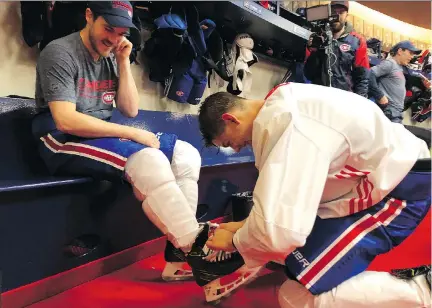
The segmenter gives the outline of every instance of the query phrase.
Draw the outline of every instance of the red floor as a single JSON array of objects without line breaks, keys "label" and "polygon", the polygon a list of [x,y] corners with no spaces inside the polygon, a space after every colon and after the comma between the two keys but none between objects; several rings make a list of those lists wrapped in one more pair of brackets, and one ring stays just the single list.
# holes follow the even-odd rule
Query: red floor
[{"label": "red floor", "polygon": [[[27,306],[33,308],[114,308],[155,307],[160,308],[177,307],[192,308],[210,306],[205,304],[203,290],[193,282],[181,282],[169,283],[163,282],[160,278],[164,262],[162,254],[158,254],[107,275],[101,277],[35,304]],[[386,255],[382,255],[375,259],[369,269],[374,270],[387,271],[391,268],[399,268],[429,264],[431,260],[431,212],[413,234],[404,243]],[[218,307],[222,308],[235,307],[264,307],[268,308],[277,307],[277,289],[285,279],[283,272],[265,270],[257,280],[240,289],[233,295],[222,302]]]},{"label": "red floor", "polygon": [[[193,282],[174,282],[169,283],[162,281],[160,277],[163,267],[163,254],[158,254],[115,272],[74,288],[38,303],[28,306],[32,308],[96,308],[100,307],[107,308],[131,308],[156,307],[160,308],[177,307],[190,308],[210,306],[204,303],[204,295],[201,288]],[[266,270],[259,279],[255,280],[245,287],[240,289],[233,295],[225,299],[218,307],[222,308],[235,307],[277,307],[277,288],[285,279],[283,272],[273,272]]]}]

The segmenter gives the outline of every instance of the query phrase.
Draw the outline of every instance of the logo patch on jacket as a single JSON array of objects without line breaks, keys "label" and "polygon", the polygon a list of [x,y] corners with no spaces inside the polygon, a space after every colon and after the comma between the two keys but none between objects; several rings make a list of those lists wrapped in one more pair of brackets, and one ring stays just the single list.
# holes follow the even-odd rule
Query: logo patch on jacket
[{"label": "logo patch on jacket", "polygon": [[346,52],[350,50],[351,50],[351,46],[348,44],[342,44],[340,45],[340,49],[342,52]]}]

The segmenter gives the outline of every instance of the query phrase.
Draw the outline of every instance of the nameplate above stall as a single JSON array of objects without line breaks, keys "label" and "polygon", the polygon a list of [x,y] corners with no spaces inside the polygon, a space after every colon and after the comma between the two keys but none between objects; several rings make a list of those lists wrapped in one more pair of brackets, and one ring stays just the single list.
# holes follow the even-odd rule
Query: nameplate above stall
[{"label": "nameplate above stall", "polygon": [[199,130],[198,120],[196,115],[177,113],[154,111],[140,110],[138,115],[134,118],[129,118],[125,117],[115,108],[111,121],[116,123],[139,128],[147,130],[155,133],[160,132],[176,134],[182,140],[190,143],[201,153],[202,161],[202,166],[205,167],[245,163],[250,163],[254,162],[254,156],[251,148],[244,148],[239,153],[235,153],[231,148],[220,148],[212,147],[206,148]]}]

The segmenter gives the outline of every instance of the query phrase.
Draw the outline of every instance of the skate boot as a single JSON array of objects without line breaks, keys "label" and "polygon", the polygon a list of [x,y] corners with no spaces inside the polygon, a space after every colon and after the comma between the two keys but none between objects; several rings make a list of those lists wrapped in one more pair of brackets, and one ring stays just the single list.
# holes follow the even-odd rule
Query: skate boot
[{"label": "skate boot", "polygon": [[219,251],[211,251],[205,244],[209,238],[209,233],[217,227],[217,224],[204,223],[193,245],[191,251],[187,254],[186,259],[192,270],[195,279],[198,285],[203,287],[207,303],[218,304],[222,298],[228,296],[236,289],[243,284],[251,282],[256,278],[259,271],[262,267],[259,267],[251,269],[246,266],[242,257],[237,251],[230,253]]},{"label": "skate boot", "polygon": [[164,269],[162,273],[162,279],[165,281],[180,281],[191,280],[194,278],[191,270],[186,261],[185,253],[180,249],[175,248],[173,244],[167,240],[165,249],[164,253],[164,257],[166,264]]},{"label": "skate boot", "polygon": [[417,276],[424,275],[427,283],[429,287],[429,289],[432,289],[431,284],[431,265],[422,265],[424,266],[420,266],[412,268],[401,269],[391,270],[392,271],[390,273],[394,276],[404,280],[410,280]]}]

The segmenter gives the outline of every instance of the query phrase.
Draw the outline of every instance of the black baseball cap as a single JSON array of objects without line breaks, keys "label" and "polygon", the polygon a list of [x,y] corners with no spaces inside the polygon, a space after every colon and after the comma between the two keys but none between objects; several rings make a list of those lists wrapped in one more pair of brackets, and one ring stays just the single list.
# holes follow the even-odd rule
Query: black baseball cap
[{"label": "black baseball cap", "polygon": [[406,40],[398,43],[391,48],[392,51],[396,52],[399,48],[406,49],[407,49],[413,52],[417,55],[421,53],[421,50],[416,48],[410,41]]},{"label": "black baseball cap", "polygon": [[331,1],[331,6],[335,6],[337,5],[345,7],[348,12],[349,8],[349,1]]},{"label": "black baseball cap", "polygon": [[133,13],[133,9],[131,3],[128,1],[89,1],[88,6],[92,11],[102,16],[110,26],[114,27],[131,28],[137,29],[132,21]]}]

